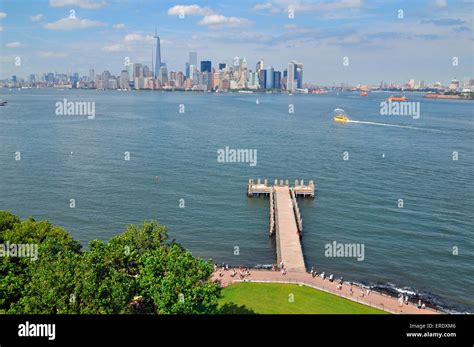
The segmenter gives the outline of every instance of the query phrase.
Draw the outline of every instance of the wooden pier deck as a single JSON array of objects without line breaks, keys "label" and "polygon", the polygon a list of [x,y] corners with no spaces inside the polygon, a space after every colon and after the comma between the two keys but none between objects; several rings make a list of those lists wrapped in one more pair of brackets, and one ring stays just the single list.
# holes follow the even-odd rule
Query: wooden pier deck
[{"label": "wooden pier deck", "polygon": [[303,180],[300,181],[296,180],[294,186],[290,187],[288,180],[278,182],[276,179],[273,186],[269,186],[266,179],[263,184],[260,179],[256,183],[249,179],[247,193],[249,197],[262,195],[269,196],[270,205],[269,224],[269,235],[276,235],[277,261],[279,265],[282,262],[286,271],[302,272],[306,271],[301,243],[301,237],[303,228],[303,224],[297,200],[297,196],[308,197],[314,197],[315,186],[313,181],[309,181],[308,185],[305,185]]}]

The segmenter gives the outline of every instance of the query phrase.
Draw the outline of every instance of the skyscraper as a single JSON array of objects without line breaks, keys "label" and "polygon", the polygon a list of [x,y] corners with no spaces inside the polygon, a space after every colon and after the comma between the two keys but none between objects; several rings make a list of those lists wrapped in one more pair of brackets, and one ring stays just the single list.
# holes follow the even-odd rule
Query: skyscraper
[{"label": "skyscraper", "polygon": [[190,64],[191,63],[187,62],[185,64],[185,74],[186,78],[189,78],[190,76]]},{"label": "skyscraper", "polygon": [[298,89],[302,89],[303,87],[303,66],[301,63],[297,63],[296,66],[296,70],[295,79],[297,83],[297,87]]},{"label": "skyscraper", "polygon": [[274,68],[272,67],[267,67],[269,68],[265,69],[266,78],[265,87],[267,89],[273,89],[274,87]]},{"label": "skyscraper", "polygon": [[258,72],[258,82],[259,86],[261,89],[265,89],[266,87],[266,71],[262,69]]},{"label": "skyscraper", "polygon": [[211,61],[201,61],[201,72],[208,72],[210,73],[212,69],[212,65]]},{"label": "skyscraper", "polygon": [[168,82],[168,72],[167,67],[163,66],[161,66],[159,72],[159,79],[162,85],[163,86],[167,84]]},{"label": "skyscraper", "polygon": [[254,72],[250,72],[248,76],[248,81],[247,83],[249,88],[252,89],[257,89],[258,87],[258,73]]},{"label": "skyscraper", "polygon": [[154,77],[156,78],[160,71],[161,65],[161,55],[160,38],[157,34],[156,27],[155,28],[155,33],[154,37],[156,40],[156,55],[155,60]]},{"label": "skyscraper", "polygon": [[295,91],[297,88],[297,80],[296,82],[297,74],[297,63],[293,61],[288,64],[288,69],[287,86],[287,90],[291,92]]},{"label": "skyscraper", "polygon": [[190,52],[189,55],[189,64],[192,65],[197,66],[197,53],[195,52]]},{"label": "skyscraper", "polygon": [[133,66],[134,70],[133,74],[134,78],[140,77],[144,77],[142,64],[138,63],[135,63]]},{"label": "skyscraper", "polygon": [[273,86],[276,89],[281,89],[281,72],[279,71],[274,71]]},{"label": "skyscraper", "polygon": [[129,83],[134,81],[134,67],[133,63],[130,62],[126,67],[126,69],[128,72]]},{"label": "skyscraper", "polygon": [[122,70],[121,73],[119,81],[119,88],[124,89],[129,89],[129,74],[127,70]]}]

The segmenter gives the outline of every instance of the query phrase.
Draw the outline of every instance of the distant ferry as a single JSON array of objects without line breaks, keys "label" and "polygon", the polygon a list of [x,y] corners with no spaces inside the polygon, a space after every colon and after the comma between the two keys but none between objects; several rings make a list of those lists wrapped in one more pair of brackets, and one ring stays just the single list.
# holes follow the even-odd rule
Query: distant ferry
[{"label": "distant ferry", "polygon": [[238,93],[242,93],[251,94],[255,92],[248,90],[247,90],[239,90]]},{"label": "distant ferry", "polygon": [[392,95],[393,96],[391,96],[387,99],[389,102],[394,101],[408,101],[408,98],[404,96],[398,97],[396,97]]},{"label": "distant ferry", "polygon": [[0,101],[0,106],[5,106],[7,103],[7,101],[1,100]]}]

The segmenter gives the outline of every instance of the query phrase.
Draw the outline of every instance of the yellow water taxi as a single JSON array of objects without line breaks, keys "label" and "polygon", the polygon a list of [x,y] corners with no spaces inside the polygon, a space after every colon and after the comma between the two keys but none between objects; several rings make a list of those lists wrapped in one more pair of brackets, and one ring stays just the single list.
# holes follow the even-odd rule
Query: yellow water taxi
[{"label": "yellow water taxi", "polygon": [[339,114],[341,115],[337,115],[334,117],[334,121],[336,122],[345,123],[350,119],[347,116],[343,115]]}]

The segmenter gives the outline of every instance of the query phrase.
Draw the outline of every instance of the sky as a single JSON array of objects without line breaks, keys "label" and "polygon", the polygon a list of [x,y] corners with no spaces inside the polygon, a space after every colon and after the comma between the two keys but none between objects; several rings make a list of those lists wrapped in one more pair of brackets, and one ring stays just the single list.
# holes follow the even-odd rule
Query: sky
[{"label": "sky", "polygon": [[[381,81],[401,83],[411,79],[448,84],[453,77],[462,80],[474,76],[474,0],[409,0],[405,1],[377,0],[258,0],[181,1],[154,0],[1,0],[0,5],[0,78],[9,78],[13,74],[21,77],[48,72],[88,74],[90,67],[97,73],[107,70],[118,76],[126,59],[151,65],[155,25],[161,40],[161,56],[170,71],[183,71],[190,51],[197,51],[199,60],[211,60],[214,66],[222,62],[231,63],[235,57],[246,58],[249,68],[254,70],[258,60],[263,60],[265,65],[283,71],[292,60],[303,64],[305,82],[323,85],[346,83],[353,84],[373,84]],[[21,57],[20,65],[15,64],[15,57]]]}]

